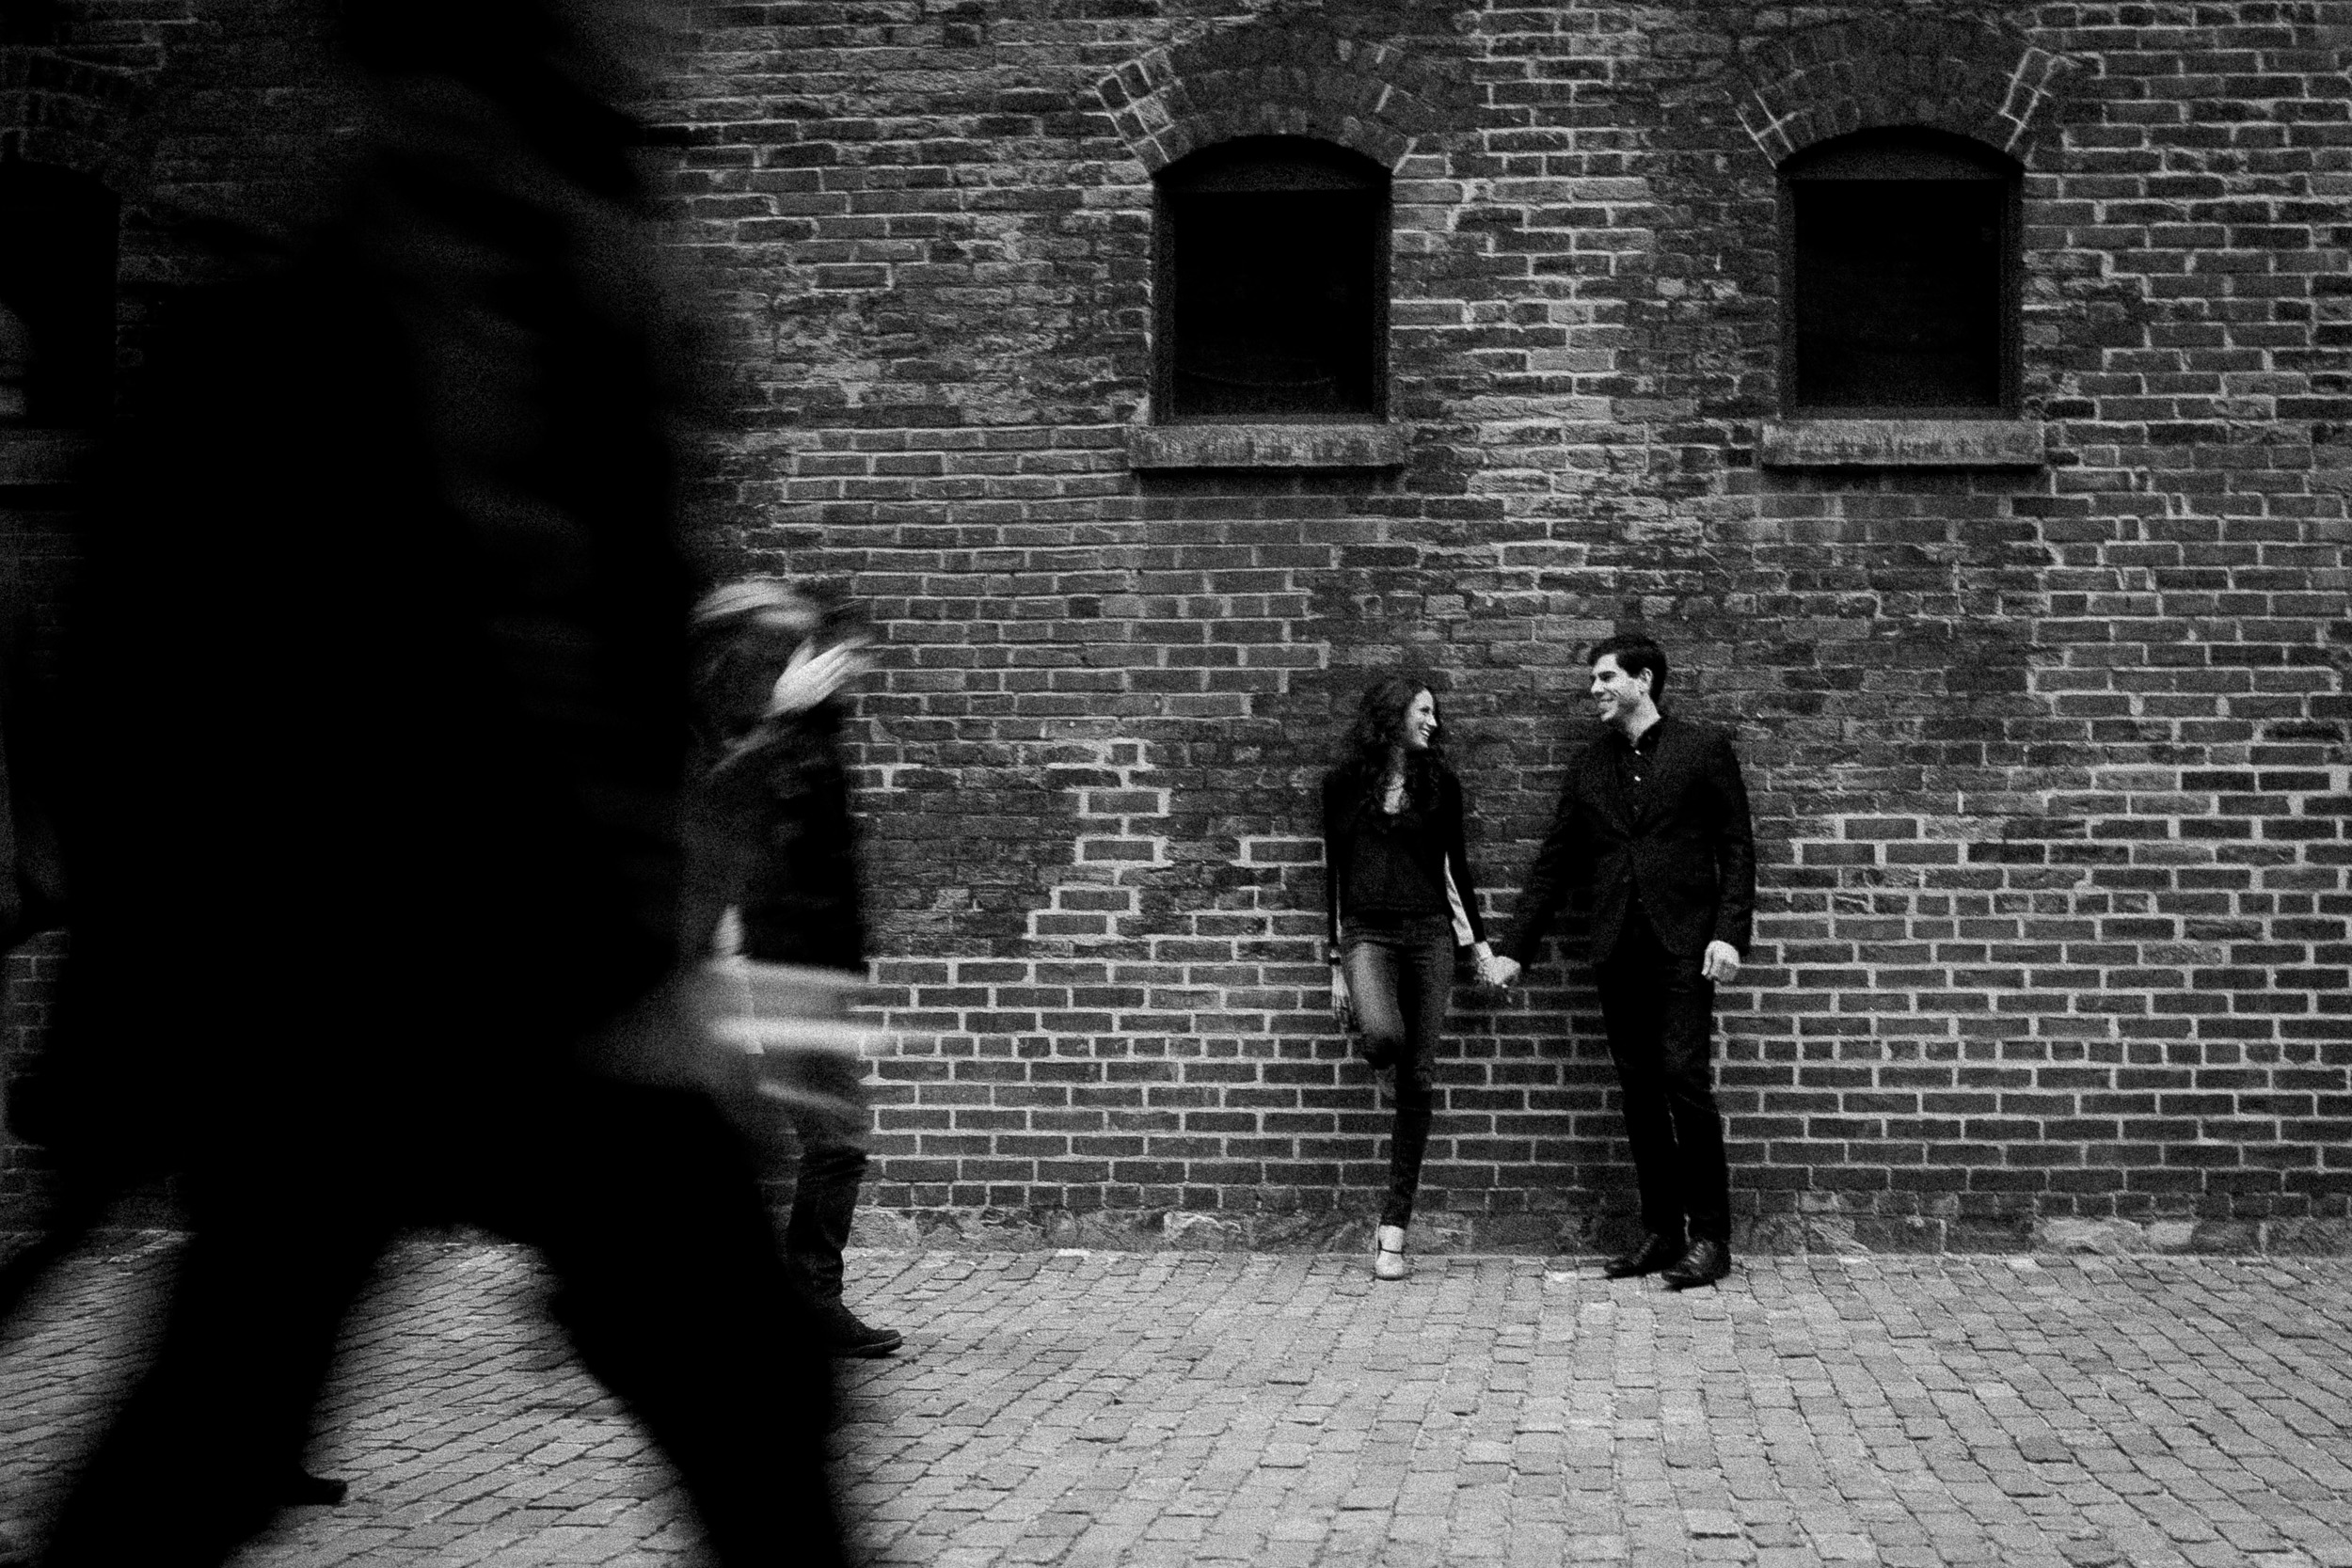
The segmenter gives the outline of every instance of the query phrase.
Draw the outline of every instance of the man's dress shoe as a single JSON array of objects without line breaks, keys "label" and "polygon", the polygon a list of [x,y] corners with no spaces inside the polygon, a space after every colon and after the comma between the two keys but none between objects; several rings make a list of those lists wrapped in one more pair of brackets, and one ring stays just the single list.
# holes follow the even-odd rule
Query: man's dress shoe
[{"label": "man's dress shoe", "polygon": [[1671,1291],[1681,1291],[1719,1281],[1730,1272],[1730,1260],[1727,1243],[1705,1239],[1693,1242],[1682,1258],[1661,1273],[1661,1280]]},{"label": "man's dress shoe", "polygon": [[1636,1250],[1610,1259],[1602,1265],[1604,1276],[1610,1278],[1636,1277],[1658,1273],[1677,1261],[1683,1255],[1683,1243],[1677,1240],[1653,1234]]}]

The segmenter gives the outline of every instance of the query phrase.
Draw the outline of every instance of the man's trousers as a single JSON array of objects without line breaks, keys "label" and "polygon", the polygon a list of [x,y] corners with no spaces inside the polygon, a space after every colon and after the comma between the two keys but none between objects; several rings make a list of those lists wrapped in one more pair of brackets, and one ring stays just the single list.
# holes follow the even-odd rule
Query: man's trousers
[{"label": "man's trousers", "polygon": [[1643,1226],[1654,1235],[1728,1243],[1728,1180],[1722,1122],[1711,1083],[1712,984],[1702,975],[1699,958],[1668,955],[1637,903],[1613,950],[1596,971],[1605,1027],[1622,1089],[1624,1117],[1637,1176]]}]

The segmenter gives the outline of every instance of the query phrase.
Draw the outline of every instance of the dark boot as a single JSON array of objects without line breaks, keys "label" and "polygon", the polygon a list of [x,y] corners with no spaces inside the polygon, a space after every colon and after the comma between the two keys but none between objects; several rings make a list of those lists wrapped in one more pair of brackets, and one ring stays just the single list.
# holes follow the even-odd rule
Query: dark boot
[{"label": "dark boot", "polygon": [[866,1325],[837,1300],[813,1307],[811,1318],[823,1340],[824,1351],[833,1356],[871,1358],[888,1355],[900,1348],[904,1338],[898,1331]]},{"label": "dark boot", "polygon": [[1667,1269],[1684,1256],[1685,1248],[1681,1239],[1654,1233],[1647,1236],[1640,1246],[1628,1253],[1611,1259],[1603,1264],[1604,1276],[1612,1279],[1649,1275]]}]

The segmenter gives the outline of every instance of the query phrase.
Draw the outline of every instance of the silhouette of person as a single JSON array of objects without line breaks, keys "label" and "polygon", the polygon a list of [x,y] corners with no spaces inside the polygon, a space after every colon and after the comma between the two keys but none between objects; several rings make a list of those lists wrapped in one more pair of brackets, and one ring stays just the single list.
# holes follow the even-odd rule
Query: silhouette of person
[{"label": "silhouette of person", "polygon": [[722,1563],[840,1562],[847,1549],[822,1464],[831,1373],[775,1243],[741,1128],[755,1087],[745,1055],[708,1031],[704,983],[680,967],[677,795],[687,734],[684,624],[693,589],[671,539],[666,326],[628,158],[636,128],[610,104],[627,75],[605,16],[577,0],[350,0],[348,43],[377,96],[372,143],[332,228],[288,267],[188,304],[156,349],[137,440],[88,541],[69,661],[72,932],[56,1058],[31,1118],[61,1165],[178,1172],[193,1227],[156,1361],[78,1478],[45,1551],[55,1568],[216,1564],[267,1520],[300,1453],[342,1316],[390,1235],[405,1226],[467,1221],[537,1245],[561,1284],[560,1315],[588,1367],[627,1401],[674,1464]]},{"label": "silhouette of person", "polygon": [[[751,577],[717,587],[698,601],[691,618],[696,738],[686,817],[690,856],[687,940],[695,951],[717,951],[758,971],[771,994],[808,1017],[839,1019],[845,995],[866,978],[865,925],[836,690],[861,671],[866,631],[845,609],[779,577]],[[825,1072],[829,1094],[783,1100],[797,1147],[793,1199],[784,1241],[787,1264],[810,1302],[820,1336],[834,1354],[866,1357],[890,1354],[903,1342],[899,1332],[866,1324],[843,1302],[844,1255],[866,1164],[867,1128],[856,1057],[837,1052],[815,1054],[802,1073]]]}]

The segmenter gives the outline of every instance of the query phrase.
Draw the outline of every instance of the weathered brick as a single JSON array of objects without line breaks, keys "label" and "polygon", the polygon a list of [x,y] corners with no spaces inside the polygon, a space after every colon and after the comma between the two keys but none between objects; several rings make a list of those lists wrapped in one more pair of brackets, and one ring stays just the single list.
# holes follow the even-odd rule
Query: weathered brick
[{"label": "weathered brick", "polygon": [[[1494,916],[1505,920],[1581,726],[1581,645],[1644,625],[1677,655],[1676,702],[1737,731],[1758,811],[1762,907],[1751,964],[1722,996],[1725,1095],[1745,1219],[1818,1212],[1991,1227],[2041,1213],[2347,1218],[2340,1164],[2352,950],[2352,766],[2341,639],[2347,549],[2343,21],[2330,8],[2219,0],[2181,26],[2157,8],[2004,3],[1957,20],[1922,8],[1708,5],[1471,12],[1424,0],[1258,8],[1073,0],[1048,24],[1006,0],[886,30],[839,0],[705,8],[644,116],[684,133],[657,156],[679,248],[710,285],[724,399],[686,489],[721,563],[817,572],[849,583],[884,634],[852,728],[879,947],[870,1013],[903,1038],[875,1068],[883,1101],[874,1201],[899,1206],[1368,1206],[1380,1180],[1381,1102],[1324,1011],[1315,781],[1369,673],[1430,668],[1473,808],[1471,854]],[[1890,117],[1987,140],[2024,165],[2023,385],[2050,456],[2040,470],[1815,472],[1758,466],[1762,421],[1779,412],[1776,157]],[[1127,469],[1127,430],[1150,417],[1153,172],[1195,146],[1270,130],[1331,137],[1394,169],[1390,407],[1407,457],[1394,473]],[[87,0],[72,53],[12,50],[0,88],[4,154],[98,170],[139,102],[169,104],[151,166],[159,207],[123,228],[122,280],[149,291],[219,270],[166,208],[280,215],[336,154],[340,87],[307,34],[281,53],[203,50],[184,8]],[[1573,1227],[1623,1207],[1627,1187],[1593,996],[1574,921],[1558,958],[1505,1000],[1460,993],[1424,1202],[1488,1218],[1539,1211]],[[65,519],[0,492],[1,560],[63,598]],[[44,946],[10,958],[9,1052],[45,1023],[58,958]],[[221,25],[258,41],[299,27],[292,11],[267,7]],[[135,370],[144,325],[126,303],[119,357]],[[35,1180],[8,1149],[0,1200]]]}]

